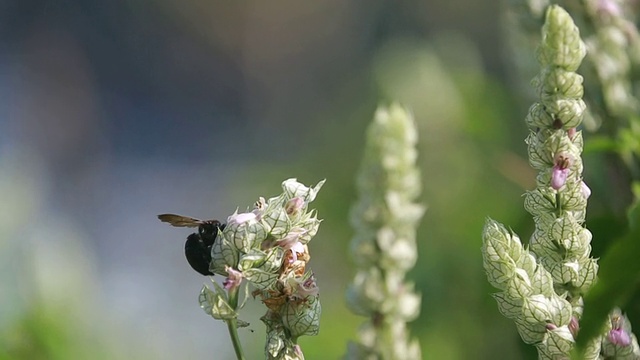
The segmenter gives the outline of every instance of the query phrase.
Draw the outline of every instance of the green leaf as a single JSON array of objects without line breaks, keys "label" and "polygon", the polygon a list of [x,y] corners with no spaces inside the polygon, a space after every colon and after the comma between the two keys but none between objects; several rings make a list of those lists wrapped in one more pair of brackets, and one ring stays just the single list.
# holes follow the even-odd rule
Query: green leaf
[{"label": "green leaf", "polygon": [[601,259],[598,281],[586,295],[584,301],[585,312],[580,322],[580,331],[576,343],[577,353],[573,355],[581,355],[590,339],[598,335],[607,316],[614,307],[624,307],[630,296],[636,288],[640,274],[640,261],[637,260],[640,253],[640,208],[636,203],[629,211],[629,222],[631,229],[624,237],[613,244]]},{"label": "green leaf", "polygon": [[637,232],[640,224],[640,202],[636,202],[636,203],[632,205],[628,212],[628,216],[627,216],[631,230]]}]

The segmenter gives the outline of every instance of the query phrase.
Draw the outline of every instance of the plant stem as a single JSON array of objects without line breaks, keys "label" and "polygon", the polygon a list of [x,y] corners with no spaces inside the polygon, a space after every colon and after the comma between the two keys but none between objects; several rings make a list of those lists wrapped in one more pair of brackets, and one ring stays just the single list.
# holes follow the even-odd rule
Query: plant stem
[{"label": "plant stem", "polygon": [[226,321],[228,326],[228,330],[233,344],[237,359],[239,360],[243,360],[245,359],[240,341],[237,330],[237,321],[236,319],[232,319],[227,321]]},{"label": "plant stem", "polygon": [[[245,360],[245,359],[240,341],[237,330],[237,320],[234,318],[226,321],[235,352],[238,360]],[[238,304],[238,287],[229,290],[229,305],[234,309],[236,309]]]}]

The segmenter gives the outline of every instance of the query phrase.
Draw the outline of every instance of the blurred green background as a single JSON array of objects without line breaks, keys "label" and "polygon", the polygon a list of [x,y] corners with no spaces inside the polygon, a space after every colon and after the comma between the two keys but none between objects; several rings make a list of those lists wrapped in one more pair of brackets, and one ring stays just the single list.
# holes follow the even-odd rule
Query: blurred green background
[{"label": "blurred green background", "polygon": [[[518,58],[533,51],[529,43],[514,51],[507,47],[504,4],[493,1],[442,0],[271,1],[218,2],[203,0],[126,0],[96,1],[4,0],[0,6],[0,359],[233,359],[232,350],[224,324],[207,317],[198,306],[198,292],[206,279],[190,269],[182,253],[187,230],[170,228],[155,219],[158,213],[171,212],[203,218],[224,219],[236,209],[249,207],[258,197],[276,195],[281,181],[292,176],[310,185],[324,178],[328,180],[315,203],[324,222],[311,245],[312,267],[320,284],[323,313],[320,335],[301,340],[307,359],[336,359],[342,356],[362,319],[348,313],[343,296],[353,270],[347,249],[352,233],[348,224],[348,211],[355,198],[354,181],[361,157],[365,131],[377,104],[397,100],[413,109],[420,131],[420,156],[427,212],[419,231],[419,261],[411,276],[423,298],[421,316],[410,327],[421,341],[424,359],[535,359],[535,349],[522,344],[512,322],[499,315],[483,270],[480,250],[483,221],[488,215],[512,227],[526,241],[534,224],[523,208],[521,194],[534,186],[535,175],[526,162],[524,117],[533,97],[527,85],[537,68],[516,71]],[[249,359],[262,359],[264,337],[260,304],[250,304],[244,319],[252,325],[241,334]],[[609,185],[598,174],[603,165],[595,162],[585,178],[595,192],[589,208],[596,214],[623,208],[596,191]]]}]

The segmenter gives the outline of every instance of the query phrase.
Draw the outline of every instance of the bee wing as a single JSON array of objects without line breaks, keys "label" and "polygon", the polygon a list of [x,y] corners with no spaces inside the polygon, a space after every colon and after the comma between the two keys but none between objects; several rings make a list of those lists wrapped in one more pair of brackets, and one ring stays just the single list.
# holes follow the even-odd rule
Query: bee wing
[{"label": "bee wing", "polygon": [[195,218],[173,214],[162,214],[158,215],[158,219],[163,222],[169,223],[171,225],[175,227],[197,227],[203,224],[203,221]]}]

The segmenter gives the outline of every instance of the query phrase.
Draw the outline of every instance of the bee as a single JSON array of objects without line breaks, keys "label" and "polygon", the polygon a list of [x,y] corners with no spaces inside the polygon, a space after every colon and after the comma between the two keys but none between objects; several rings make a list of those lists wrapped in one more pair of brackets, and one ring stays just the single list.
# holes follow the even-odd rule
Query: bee
[{"label": "bee", "polygon": [[185,227],[198,228],[198,232],[189,235],[185,243],[185,256],[190,266],[199,273],[206,276],[214,274],[209,270],[209,266],[212,259],[211,254],[211,250],[219,231],[223,230],[226,225],[217,220],[201,220],[194,218],[173,214],[162,214],[157,216],[160,221],[168,223],[175,227]]}]

